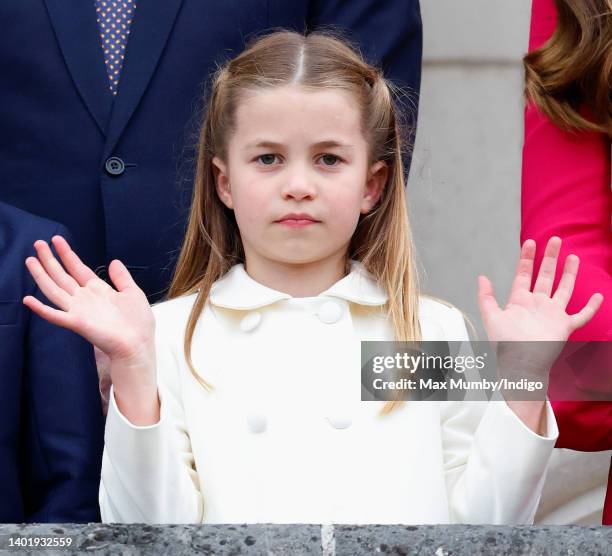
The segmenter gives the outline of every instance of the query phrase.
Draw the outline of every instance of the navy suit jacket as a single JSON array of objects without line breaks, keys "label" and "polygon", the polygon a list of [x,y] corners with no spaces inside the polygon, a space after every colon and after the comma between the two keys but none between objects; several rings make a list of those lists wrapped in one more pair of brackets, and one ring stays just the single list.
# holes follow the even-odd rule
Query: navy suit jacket
[{"label": "navy suit jacket", "polygon": [[214,71],[216,63],[239,53],[248,39],[276,26],[300,31],[334,25],[344,29],[369,61],[380,65],[391,80],[418,93],[420,85],[422,39],[419,0],[147,0],[137,4],[116,98],[110,94],[93,0],[21,0],[0,3],[0,20],[4,24],[0,36],[0,165],[2,169],[0,200],[64,224],[73,234],[76,250],[85,263],[107,280],[106,267],[114,257],[122,260],[152,302],[161,298],[169,285],[184,233],[192,187],[193,151],[202,103],[202,82]]},{"label": "navy suit jacket", "polygon": [[50,304],[38,289],[24,263],[26,256],[35,255],[33,243],[37,238],[49,241],[54,234],[68,234],[63,226],[0,203],[0,522],[80,522],[99,521],[98,493],[103,443],[103,420],[95,361],[92,346],[76,334],[47,322],[21,303],[24,296],[33,295],[45,303]]}]

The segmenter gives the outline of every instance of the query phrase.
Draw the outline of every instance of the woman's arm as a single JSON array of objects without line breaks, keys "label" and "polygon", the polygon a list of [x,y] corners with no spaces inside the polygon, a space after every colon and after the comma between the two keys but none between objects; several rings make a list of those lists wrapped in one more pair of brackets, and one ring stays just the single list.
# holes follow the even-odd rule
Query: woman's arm
[{"label": "woman's arm", "polygon": [[[561,130],[532,104],[528,104],[525,110],[525,137],[523,149],[521,235],[521,243],[530,238],[541,244],[554,234],[563,238],[562,257],[572,252],[580,257],[581,267],[568,308],[569,313],[575,312],[586,302],[593,291],[600,291],[605,298],[598,312],[590,322],[572,334],[569,340],[582,341],[596,340],[607,341],[612,340],[612,234],[611,227],[612,199],[610,169],[610,140],[602,134],[594,132],[569,132]],[[557,446],[585,450],[601,450],[611,448],[612,409],[609,402],[552,402],[561,432]],[[556,13],[553,0],[533,0],[529,51],[540,47],[551,37],[556,25]],[[539,254],[535,261],[535,269],[539,268],[542,258]],[[560,268],[555,276],[555,288],[560,279]]]},{"label": "woman's arm", "polygon": [[[594,132],[567,132],[558,128],[532,105],[528,105],[525,112],[525,135],[523,151],[521,214],[521,244],[527,239],[534,239],[537,244],[544,244],[554,234],[563,239],[561,259],[572,253],[578,255],[581,261],[580,270],[568,308],[569,313],[574,313],[587,302],[593,291],[601,292],[604,297],[602,306],[591,322],[573,334],[570,340],[612,340],[612,233],[611,229],[612,199],[610,171],[610,142],[603,134]],[[536,254],[535,267],[537,273],[542,261],[542,254]],[[558,267],[555,279],[555,288],[560,279],[562,271]]]},{"label": "woman's arm", "polygon": [[[568,308],[569,312],[574,312],[586,302],[593,291],[600,291],[604,296],[603,305],[590,323],[574,333],[570,340],[612,340],[612,185],[610,171],[610,140],[602,133],[578,131],[574,133],[562,130],[536,108],[531,102],[525,108],[525,133],[523,151],[521,233],[521,244],[527,239],[533,239],[539,244],[545,243],[551,235],[557,235],[563,239],[561,258],[572,252],[580,257],[581,267]],[[556,23],[556,13],[553,0],[533,0],[530,39],[530,51],[540,47],[553,33]],[[542,255],[536,253],[534,278],[541,263]],[[557,269],[555,284],[560,280],[561,269]]]}]

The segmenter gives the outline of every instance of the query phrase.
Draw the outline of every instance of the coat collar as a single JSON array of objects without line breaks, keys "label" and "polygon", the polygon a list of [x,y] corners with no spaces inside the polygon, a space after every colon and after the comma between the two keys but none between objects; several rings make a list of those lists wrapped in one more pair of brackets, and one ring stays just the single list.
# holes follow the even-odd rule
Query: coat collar
[{"label": "coat collar", "polygon": [[[210,303],[219,307],[241,310],[249,310],[261,307],[281,300],[294,299],[291,295],[270,288],[259,283],[248,275],[242,263],[235,265],[221,278],[214,283],[209,294]],[[351,260],[351,269],[349,273],[317,297],[328,296],[341,298],[354,303],[370,306],[384,305],[388,299],[386,292],[382,289],[359,261]]]}]

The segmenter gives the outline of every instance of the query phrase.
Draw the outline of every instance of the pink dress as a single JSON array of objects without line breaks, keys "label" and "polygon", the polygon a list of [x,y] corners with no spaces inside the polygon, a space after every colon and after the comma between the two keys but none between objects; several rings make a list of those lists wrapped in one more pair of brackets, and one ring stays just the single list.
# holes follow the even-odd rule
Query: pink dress
[{"label": "pink dress", "polygon": [[[578,312],[596,291],[604,295],[603,305],[591,321],[571,336],[569,340],[586,340],[612,341],[612,197],[610,167],[610,140],[605,134],[593,132],[565,133],[532,105],[525,109],[525,134],[523,152],[522,187],[521,243],[530,238],[536,241],[538,249],[534,274],[535,281],[547,240],[555,234],[563,239],[560,261],[572,252],[580,257],[580,267],[573,295],[568,306],[568,313]],[[553,406],[561,434],[555,446],[585,451],[607,450],[612,448],[612,402],[554,402]],[[533,0],[529,50],[539,48],[552,34],[556,25],[556,10],[553,0]],[[612,472],[611,468],[603,520],[604,524],[612,524]],[[562,263],[555,278],[555,289],[562,274]]]}]

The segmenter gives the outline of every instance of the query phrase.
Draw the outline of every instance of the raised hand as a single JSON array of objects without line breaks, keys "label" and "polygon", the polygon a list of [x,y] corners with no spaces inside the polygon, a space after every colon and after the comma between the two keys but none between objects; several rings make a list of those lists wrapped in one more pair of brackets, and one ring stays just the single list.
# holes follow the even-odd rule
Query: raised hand
[{"label": "raised hand", "polygon": [[[561,238],[551,237],[547,244],[540,270],[532,292],[531,285],[536,246],[534,240],[528,240],[523,244],[508,302],[502,311],[494,296],[491,282],[484,276],[479,276],[478,301],[483,323],[490,341],[497,345],[497,370],[500,378],[534,378],[547,384],[550,368],[560,353],[566,340],[573,331],[585,325],[595,315],[604,298],[600,293],[593,294],[586,305],[575,315],[567,315],[566,308],[572,294],[580,262],[576,255],[569,255],[565,261],[563,273],[556,291],[552,295],[552,290],[561,243]],[[531,430],[543,435],[547,429],[547,422],[543,399],[527,400],[522,401],[511,399],[504,393],[508,405]]]},{"label": "raised hand", "polygon": [[32,296],[25,296],[23,303],[47,321],[78,333],[102,351],[112,360],[132,359],[138,355],[143,344],[149,344],[153,341],[155,321],[146,296],[133,280],[129,272],[120,261],[114,260],[109,266],[109,274],[116,290],[98,277],[84,264],[61,236],[53,236],[52,241],[64,266],[56,259],[47,243],[41,239],[34,243],[38,257],[27,257],[26,265],[40,289],[49,300],[58,307],[57,309],[44,304]]},{"label": "raised hand", "polygon": [[113,260],[109,266],[109,275],[116,289],[97,277],[93,271],[83,263],[62,236],[53,236],[52,241],[63,265],[56,259],[47,243],[41,240],[34,243],[38,257],[27,257],[26,265],[40,289],[57,308],[51,307],[31,296],[24,297],[23,303],[41,317],[52,323],[70,330],[82,336],[102,352],[109,360],[110,376],[119,410],[133,423],[139,425],[150,425],[159,421],[159,400],[157,392],[155,349],[155,319],[144,292],[136,285],[126,267],[118,260]]},{"label": "raised hand", "polygon": [[599,293],[594,293],[584,307],[574,315],[567,314],[566,309],[572,294],[579,266],[579,258],[575,255],[570,255],[566,258],[563,273],[556,291],[552,294],[553,283],[562,239],[553,236],[548,242],[538,276],[532,292],[531,285],[536,246],[534,240],[528,240],[523,244],[508,302],[503,310],[499,307],[494,295],[491,282],[484,276],[479,276],[478,301],[483,323],[490,341],[556,341],[565,342],[573,331],[585,325],[595,314],[601,305],[604,297]]}]

